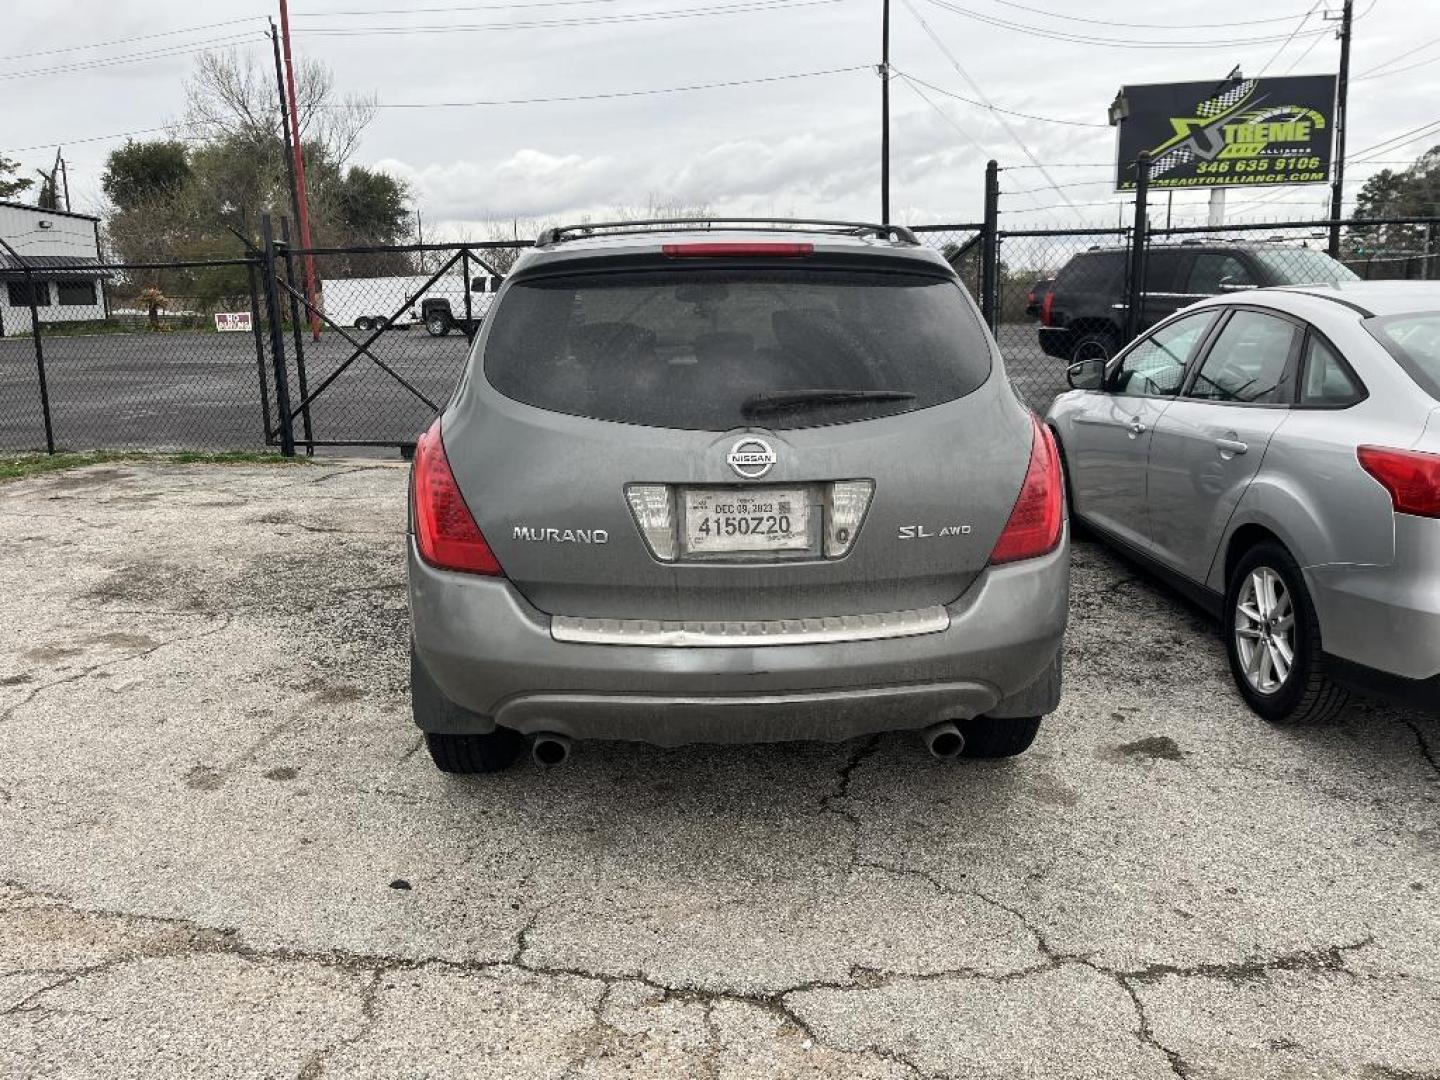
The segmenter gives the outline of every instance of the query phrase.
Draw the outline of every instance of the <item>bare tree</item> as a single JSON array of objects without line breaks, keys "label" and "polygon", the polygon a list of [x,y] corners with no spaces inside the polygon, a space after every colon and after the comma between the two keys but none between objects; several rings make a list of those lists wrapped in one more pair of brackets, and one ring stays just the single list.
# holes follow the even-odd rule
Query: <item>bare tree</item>
[{"label": "bare tree", "polygon": [[[185,86],[186,108],[181,127],[197,141],[210,141],[237,134],[255,143],[283,139],[277,93],[272,70],[266,65],[257,63],[252,55],[229,50],[201,53]],[[303,143],[320,147],[327,161],[340,167],[353,155],[361,135],[377,114],[377,98],[373,95],[337,95],[332,70],[319,60],[303,58],[295,63],[297,114]]]}]

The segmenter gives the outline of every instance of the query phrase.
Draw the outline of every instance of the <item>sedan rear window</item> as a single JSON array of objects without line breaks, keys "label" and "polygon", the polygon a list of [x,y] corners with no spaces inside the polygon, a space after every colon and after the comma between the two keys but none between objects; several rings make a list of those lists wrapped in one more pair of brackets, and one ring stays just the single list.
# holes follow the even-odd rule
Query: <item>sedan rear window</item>
[{"label": "sedan rear window", "polygon": [[774,428],[794,428],[858,421],[925,408],[967,395],[984,383],[991,369],[990,345],[981,324],[954,280],[915,274],[815,269],[730,268],[591,273],[513,280],[493,316],[484,356],[484,375],[497,390],[515,400],[561,413],[650,426],[719,431],[750,424]]},{"label": "sedan rear window", "polygon": [[1425,313],[1394,316],[1370,319],[1362,324],[1429,395],[1440,401],[1440,313]]}]

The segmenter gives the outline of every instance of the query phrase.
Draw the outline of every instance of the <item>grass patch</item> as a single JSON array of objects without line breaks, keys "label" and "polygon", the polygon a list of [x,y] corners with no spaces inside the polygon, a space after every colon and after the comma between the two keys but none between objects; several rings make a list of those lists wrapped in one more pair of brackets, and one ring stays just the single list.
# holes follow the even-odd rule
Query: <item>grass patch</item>
[{"label": "grass patch", "polygon": [[288,465],[309,463],[309,458],[285,458],[277,452],[256,452],[244,451],[211,453],[195,452],[153,453],[140,451],[96,451],[72,453],[0,455],[0,482],[52,472],[112,462],[159,464],[247,464]]}]

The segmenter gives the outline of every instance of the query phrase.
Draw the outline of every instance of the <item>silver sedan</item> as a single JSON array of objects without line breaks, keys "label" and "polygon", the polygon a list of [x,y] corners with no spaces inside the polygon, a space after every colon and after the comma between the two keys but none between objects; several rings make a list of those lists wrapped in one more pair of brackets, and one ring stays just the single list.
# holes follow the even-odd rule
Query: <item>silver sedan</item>
[{"label": "silver sedan", "polygon": [[1440,703],[1440,283],[1355,283],[1234,293],[1193,305],[1160,325],[1108,362],[1085,361],[1068,370],[1071,391],[1056,398],[1047,417],[1062,450],[1075,521],[1156,571],[1220,617],[1236,685],[1254,712],[1277,723],[1320,722],[1344,707],[1350,688],[1374,690],[1431,708]]}]

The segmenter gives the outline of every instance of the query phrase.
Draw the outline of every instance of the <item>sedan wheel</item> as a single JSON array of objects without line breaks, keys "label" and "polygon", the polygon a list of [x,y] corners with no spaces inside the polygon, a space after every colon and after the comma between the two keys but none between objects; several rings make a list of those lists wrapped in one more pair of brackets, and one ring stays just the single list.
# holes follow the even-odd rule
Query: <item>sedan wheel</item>
[{"label": "sedan wheel", "polygon": [[1295,619],[1293,601],[1280,575],[1268,567],[1256,567],[1245,579],[1234,612],[1235,643],[1244,676],[1251,687],[1260,694],[1274,694],[1283,687],[1293,669],[1295,657]]},{"label": "sedan wheel", "polygon": [[1276,724],[1315,724],[1333,718],[1347,703],[1350,695],[1328,677],[1323,656],[1320,626],[1298,565],[1282,545],[1268,540],[1245,551],[1232,570],[1226,596],[1226,646],[1236,686],[1251,709],[1265,719]]}]

